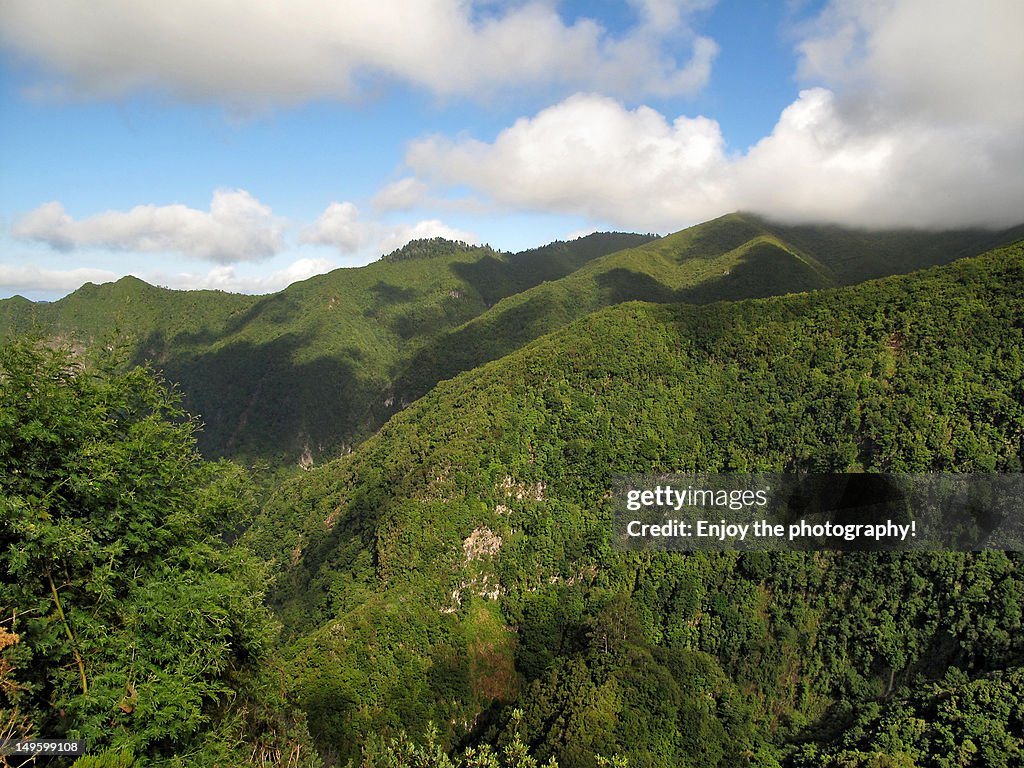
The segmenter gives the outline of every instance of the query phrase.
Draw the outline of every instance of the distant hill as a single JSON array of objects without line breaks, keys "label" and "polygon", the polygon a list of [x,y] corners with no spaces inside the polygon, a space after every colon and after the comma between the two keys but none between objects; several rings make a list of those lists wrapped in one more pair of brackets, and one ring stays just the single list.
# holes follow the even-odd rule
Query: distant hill
[{"label": "distant hill", "polygon": [[127,342],[136,362],[150,361],[183,390],[186,407],[206,424],[200,438],[204,455],[294,463],[343,452],[372,432],[392,413],[407,404],[393,394],[393,371],[404,366],[420,346],[486,310],[490,303],[544,280],[557,279],[594,258],[651,240],[651,236],[616,233],[599,233],[515,255],[440,239],[414,242],[379,261],[360,268],[336,270],[292,285],[280,292],[264,296],[235,295],[216,291],[175,291],[151,286],[131,276],[102,286],[88,284],[57,302],[36,304],[19,297],[0,301],[0,339],[14,332],[31,332],[89,343],[116,337]]},{"label": "distant hill", "polygon": [[730,214],[633,248],[625,249],[595,259],[562,278],[515,292],[466,324],[427,343],[400,376],[396,388],[405,399],[413,399],[430,390],[434,383],[503,355],[544,334],[557,329],[600,308],[631,300],[704,304],[718,301],[772,296],[855,283],[892,274],[900,274],[974,255],[1024,237],[1024,225],[1003,231],[971,230],[938,232],[914,230],[867,231],[830,226],[791,226],[776,224],[749,214]]},{"label": "distant hill", "polygon": [[352,449],[395,413],[445,379],[499,357],[600,308],[632,300],[702,304],[819,289],[907,271],[977,253],[1020,235],[1022,231],[870,232],[832,227],[781,226],[747,214],[731,214],[662,238],[624,233],[599,233],[514,254],[438,239],[415,241],[365,267],[334,270],[266,296],[243,296],[214,291],[170,291],[130,277],[103,286],[87,285],[58,302],[34,304],[18,297],[0,302],[0,335],[29,330],[83,342],[118,336],[128,342],[135,362],[150,361],[183,390],[186,407],[206,424],[200,438],[203,454],[285,465],[310,464]]},{"label": "distant hill", "polygon": [[[438,385],[350,454],[280,488],[247,539],[278,566],[277,605],[290,642],[291,693],[306,709],[313,738],[340,764],[386,735],[439,723],[447,743],[506,742],[517,728],[542,760],[554,755],[562,766],[594,766],[596,755],[620,754],[644,766],[823,765],[938,765],[954,744],[970,742],[978,764],[996,764],[1019,748],[1024,560],[1019,553],[704,553],[692,556],[618,552],[611,549],[607,492],[613,473],[683,471],[890,471],[1021,472],[1024,449],[1024,243],[921,272],[797,295],[709,305],[626,303],[598,311],[499,359]],[[811,282],[832,265],[825,253],[800,272]],[[733,255],[747,241],[725,240],[716,250]],[[769,258],[785,258],[777,245],[762,239]],[[669,250],[655,264],[671,276]],[[638,250],[608,260],[639,260]]]}]

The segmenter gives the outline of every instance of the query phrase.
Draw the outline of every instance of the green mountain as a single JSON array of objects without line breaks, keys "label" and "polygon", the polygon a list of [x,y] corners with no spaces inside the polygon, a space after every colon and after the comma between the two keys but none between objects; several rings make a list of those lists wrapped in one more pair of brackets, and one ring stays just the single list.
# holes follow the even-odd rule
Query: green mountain
[{"label": "green mountain", "polygon": [[[611,548],[608,491],[612,473],[683,471],[900,471],[1021,472],[1024,446],[1024,242],[927,271],[797,295],[710,305],[625,303],[597,311],[502,358],[438,385],[351,453],[280,487],[246,539],[279,569],[274,601],[291,641],[286,650],[289,694],[305,708],[312,735],[330,766],[385,748],[388,735],[440,725],[444,745],[507,744],[518,730],[538,757],[556,756],[562,766],[594,766],[598,755],[622,755],[636,766],[1011,765],[1020,761],[1024,717],[1024,560],[1019,553],[707,553],[692,555],[617,552]],[[763,245],[804,265],[807,280],[852,273],[841,258],[794,252],[764,238],[744,251],[744,232],[684,268],[694,270],[731,257],[734,270]],[[670,250],[657,263],[670,276]],[[636,248],[614,259],[639,259]]]},{"label": "green mountain", "polygon": [[183,390],[186,407],[205,422],[200,442],[204,455],[303,466],[350,450],[396,412],[432,388],[435,383],[500,356],[597,309],[630,300],[698,303],[784,294],[844,284],[952,260],[1006,241],[1020,232],[866,232],[836,228],[779,226],[748,215],[732,214],[663,238],[616,233],[597,234],[512,255],[438,239],[414,242],[366,267],[336,270],[260,298],[213,291],[169,291],[129,277],[104,286],[87,285],[58,302],[33,304],[19,297],[0,301],[0,337],[29,330],[85,343],[121,336],[137,362],[150,361]]},{"label": "green mountain", "polygon": [[439,239],[416,241],[364,268],[334,270],[266,296],[241,296],[212,291],[173,291],[151,286],[131,276],[101,287],[89,284],[57,302],[32,304],[21,297],[0,301],[0,339],[17,332],[34,332],[89,343],[119,337],[128,342],[136,362],[150,361],[183,390],[186,407],[206,424],[200,440],[204,455],[295,461],[346,451],[405,404],[391,392],[392,370],[405,364],[420,346],[484,311],[491,302],[545,280],[556,279],[605,253],[648,241],[651,236],[616,233],[600,233],[514,255]]},{"label": "green mountain", "polygon": [[730,214],[631,249],[619,251],[595,260],[562,278],[513,294],[459,328],[423,346],[395,385],[405,399],[415,399],[441,380],[501,356],[598,309],[631,300],[704,304],[716,301],[764,297],[857,283],[891,274],[901,274],[981,253],[1024,236],[1024,226],[1000,232],[981,230],[930,232],[915,230],[865,231],[829,226],[784,226],[747,214]]},{"label": "green mountain", "polygon": [[[518,749],[569,767],[605,764],[643,766],[1013,766],[1024,759],[1024,556],[1010,552],[953,553],[725,552],[686,555],[618,551],[611,543],[609,486],[623,472],[868,471],[1022,472],[1024,439],[1024,241],[997,247],[1023,231],[922,233],[782,226],[735,214],[660,239],[608,233],[512,255],[441,240],[417,241],[364,268],[334,271],[265,297],[166,291],[129,278],[48,303],[0,301],[0,335],[31,331],[79,344],[128,338],[136,361],[153,360],[204,417],[206,454],[282,460],[345,453],[275,487],[254,522],[255,493],[238,467],[203,464],[191,449],[191,425],[146,375],[91,352],[100,367],[70,365],[48,345],[13,347],[4,364],[7,482],[0,499],[10,612],[0,632],[0,699],[32,703],[10,720],[12,733],[29,733],[31,719],[98,744],[135,744],[149,761],[196,749],[223,765],[287,754],[307,764],[345,765],[444,765],[444,750],[456,750],[468,764],[496,765],[480,748],[494,748],[513,765]],[[182,449],[167,455],[165,436],[179,431]],[[266,588],[281,631],[259,604]]]}]

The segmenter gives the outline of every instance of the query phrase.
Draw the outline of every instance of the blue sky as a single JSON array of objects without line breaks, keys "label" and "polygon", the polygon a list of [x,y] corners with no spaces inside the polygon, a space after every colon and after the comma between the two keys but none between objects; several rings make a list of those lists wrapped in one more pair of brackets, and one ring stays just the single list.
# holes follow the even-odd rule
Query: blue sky
[{"label": "blue sky", "polygon": [[267,292],[333,267],[362,265],[418,236],[442,235],[515,251],[601,229],[668,233],[739,208],[791,221],[825,221],[857,226],[1006,226],[1024,220],[1024,50],[1016,36],[1024,24],[1024,5],[1014,0],[837,0],[773,2],[758,0],[601,0],[597,2],[422,0],[369,4],[348,0],[299,0],[255,5],[237,0],[182,0],[163,6],[126,0],[5,0],[0,14],[0,295],[54,300],[88,281],[103,282],[128,274],[168,287]]}]

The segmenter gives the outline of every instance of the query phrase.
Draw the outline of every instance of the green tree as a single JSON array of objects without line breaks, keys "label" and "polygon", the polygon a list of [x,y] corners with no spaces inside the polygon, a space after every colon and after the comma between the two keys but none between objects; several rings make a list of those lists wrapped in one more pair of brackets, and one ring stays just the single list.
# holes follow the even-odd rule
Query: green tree
[{"label": "green tree", "polygon": [[180,409],[177,396],[145,368],[126,369],[113,353],[88,356],[35,340],[18,340],[0,349],[0,618],[19,639],[11,684],[0,689],[0,706],[24,713],[39,736],[84,738],[90,752],[112,747],[131,751],[143,758],[215,763],[204,760],[219,727],[237,732],[237,718],[226,717],[225,705],[243,688],[255,688],[251,667],[268,656],[274,628],[262,604],[265,573],[242,550],[227,547],[217,533],[232,529],[246,506],[245,481],[231,465],[204,463],[195,448],[196,423]]}]

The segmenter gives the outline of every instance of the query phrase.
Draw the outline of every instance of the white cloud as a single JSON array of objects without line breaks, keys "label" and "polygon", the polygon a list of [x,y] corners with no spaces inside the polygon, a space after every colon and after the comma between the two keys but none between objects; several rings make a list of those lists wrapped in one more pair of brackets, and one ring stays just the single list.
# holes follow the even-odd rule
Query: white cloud
[{"label": "white cloud", "polygon": [[313,244],[331,245],[343,253],[353,252],[364,246],[370,237],[369,225],[360,220],[360,214],[357,206],[350,202],[332,202],[328,207],[317,219],[312,226],[305,228],[300,237],[301,242]]},{"label": "white cloud", "polygon": [[798,45],[800,75],[807,81],[841,90],[851,101],[851,109],[856,100],[885,110],[885,116],[900,115],[935,122],[963,122],[972,119],[985,124],[1008,123],[1019,125],[1024,118],[1024,100],[1019,97],[1024,67],[1024,51],[1019,32],[1024,26],[1024,4],[1016,0],[988,0],[972,3],[958,0],[833,0],[808,28],[806,38]]},{"label": "white cloud", "polygon": [[426,196],[428,189],[427,185],[413,177],[406,177],[385,186],[373,198],[373,206],[379,210],[408,210],[423,202]]},{"label": "white cloud", "polygon": [[[0,40],[63,77],[74,93],[90,97],[111,97],[137,88],[160,87],[182,98],[261,106],[296,103],[317,98],[354,98],[369,79],[382,78],[407,82],[441,95],[490,93],[502,86],[591,88],[602,87],[623,96],[675,95],[695,92],[706,83],[717,48],[712,40],[697,36],[688,25],[689,16],[714,1],[634,0],[641,21],[618,37],[591,18],[565,23],[550,0],[531,0],[495,6],[484,0],[406,0],[400,5],[344,0],[302,0],[240,4],[234,0],[180,0],[170,5],[121,0],[6,0],[0,12]],[[675,57],[682,47],[689,60],[680,63]]]},{"label": "white cloud", "polygon": [[807,90],[783,113],[773,132],[743,159],[736,184],[739,205],[761,209],[791,219],[825,218],[850,224],[931,226],[1008,225],[1024,219],[1024,100],[1017,96],[1024,81],[1024,51],[1018,32],[1024,25],[1024,4],[1014,0],[965,3],[960,0],[833,0],[812,24],[798,48],[800,76],[826,87]]},{"label": "white cloud", "polygon": [[[261,294],[279,291],[292,284],[329,271],[337,267],[333,261],[321,258],[301,258],[268,274],[240,274],[237,266],[232,264],[217,265],[205,272],[168,272],[160,270],[134,270],[134,274],[148,283],[177,290],[211,289],[239,293]],[[37,266],[0,264],[0,288],[6,295],[18,292],[43,294],[48,299],[76,290],[88,282],[99,284],[115,281],[125,273],[97,268],[78,268],[65,270],[45,269]]]},{"label": "white cloud", "polygon": [[349,254],[358,251],[371,251],[374,256],[389,253],[414,239],[439,237],[475,243],[479,241],[475,234],[452,227],[437,219],[422,220],[414,223],[386,223],[382,221],[364,219],[357,206],[350,202],[332,202],[311,227],[306,228],[299,238],[304,243],[333,246],[342,254]]},{"label": "white cloud", "polygon": [[480,242],[478,236],[471,232],[451,227],[436,219],[420,221],[411,225],[402,224],[391,227],[379,241],[378,250],[383,254],[389,253],[416,239],[428,239],[438,237],[475,244]]},{"label": "white cloud", "polygon": [[819,88],[802,92],[800,98],[785,110],[772,133],[734,165],[732,182],[734,207],[758,211],[787,220],[828,221],[860,226],[916,226],[921,227],[1008,226],[1024,220],[1024,133],[977,130],[974,125],[949,126],[911,122],[863,124],[843,111],[840,99],[829,90]]},{"label": "white cloud", "polygon": [[220,265],[203,274],[184,272],[169,275],[157,273],[143,278],[152,283],[182,290],[207,289],[240,293],[261,294],[279,291],[294,283],[334,269],[337,265],[326,259],[301,258],[283,268],[266,275],[252,276],[240,275],[235,265]]},{"label": "white cloud", "polygon": [[530,118],[521,118],[489,144],[473,140],[454,142],[437,136],[412,143],[406,157],[407,164],[423,178],[444,185],[469,185],[496,201],[512,207],[584,214],[593,218],[647,228],[674,228],[684,210],[689,219],[712,215],[725,203],[719,177],[726,164],[721,133],[716,122],[705,118],[679,118],[672,124],[648,106],[629,111],[609,97],[580,93]]},{"label": "white cloud", "polygon": [[586,228],[577,229],[561,236],[559,239],[564,241],[569,242],[586,237],[599,231],[599,230],[593,227],[584,227]]},{"label": "white cloud", "polygon": [[481,197],[509,208],[580,214],[630,229],[669,231],[740,208],[790,220],[829,221],[850,225],[943,227],[1017,224],[1024,216],[1024,101],[1016,96],[1024,79],[1024,49],[1014,37],[1024,25],[1024,3],[993,0],[982,5],[951,2],[837,0],[823,12],[799,47],[802,75],[828,85],[806,89],[784,110],[772,132],[744,154],[727,156],[718,123],[702,117],[669,119],[646,106],[630,110],[607,96],[580,93],[511,125],[490,142],[430,136],[410,144],[405,161],[418,179],[430,183],[434,191],[467,185]]},{"label": "white cloud", "polygon": [[119,275],[107,270],[90,268],[79,268],[68,270],[58,270],[46,269],[33,265],[14,265],[0,264],[0,284],[5,292],[65,292],[76,289],[87,282],[102,283],[118,279]]},{"label": "white cloud", "polygon": [[224,263],[265,259],[277,253],[282,247],[283,223],[264,205],[246,191],[221,189],[214,192],[209,212],[201,211],[179,204],[165,206],[143,205],[124,211],[108,211],[78,220],[71,217],[60,202],[49,202],[21,217],[12,228],[12,234],[19,239],[43,242],[58,250],[92,247],[152,253],[179,253],[186,256]]}]

